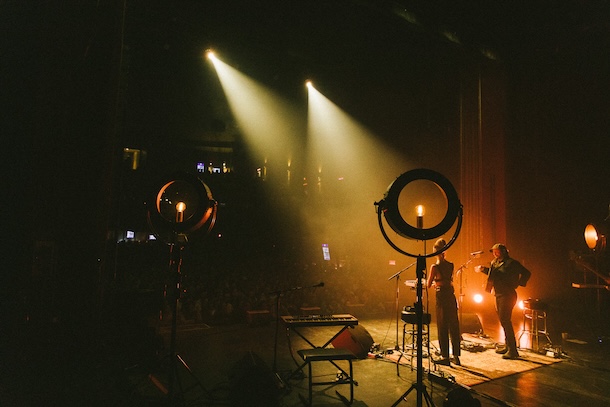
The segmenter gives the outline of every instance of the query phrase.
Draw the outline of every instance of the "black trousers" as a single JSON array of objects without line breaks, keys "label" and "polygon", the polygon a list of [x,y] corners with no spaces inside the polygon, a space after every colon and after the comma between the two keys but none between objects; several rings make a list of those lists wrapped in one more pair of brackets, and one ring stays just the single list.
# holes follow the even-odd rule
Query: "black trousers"
[{"label": "black trousers", "polygon": [[437,330],[441,356],[445,358],[449,357],[449,339],[451,338],[452,355],[459,356],[460,352],[461,335],[459,325],[457,303],[453,286],[448,287],[441,287],[436,293]]},{"label": "black trousers", "polygon": [[512,323],[512,313],[517,301],[517,295],[516,290],[508,293],[496,294],[496,308],[500,323],[504,331],[506,344],[509,354],[518,354],[514,329]]}]

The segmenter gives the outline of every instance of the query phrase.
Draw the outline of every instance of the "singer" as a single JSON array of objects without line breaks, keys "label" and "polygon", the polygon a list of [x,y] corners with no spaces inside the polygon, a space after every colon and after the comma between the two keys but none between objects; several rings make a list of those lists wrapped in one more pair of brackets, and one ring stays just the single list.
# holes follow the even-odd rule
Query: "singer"
[{"label": "singer", "polygon": [[[461,365],[460,358],[459,360],[461,337],[458,316],[458,311],[456,298],[454,293],[453,278],[454,264],[445,259],[445,252],[437,254],[437,260],[435,264],[431,265],[427,285],[429,289],[434,284],[436,293],[437,330],[441,354],[442,358],[434,363],[444,365],[450,365],[449,350],[449,338],[451,338],[451,345],[454,364]],[[434,245],[434,252],[438,251],[445,247],[446,243],[444,239],[438,239]]]}]

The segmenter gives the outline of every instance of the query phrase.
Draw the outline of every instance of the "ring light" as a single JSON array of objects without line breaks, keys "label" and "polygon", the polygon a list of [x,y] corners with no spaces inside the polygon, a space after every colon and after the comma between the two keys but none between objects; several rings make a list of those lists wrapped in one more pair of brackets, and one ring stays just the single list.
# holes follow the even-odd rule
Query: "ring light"
[{"label": "ring light", "polygon": [[[457,220],[458,226],[454,236],[446,246],[438,251],[424,256],[428,258],[448,249],[454,242],[461,228],[462,218],[462,207],[455,189],[449,180],[438,172],[427,169],[415,169],[402,174],[389,186],[382,200],[376,204],[378,208],[379,220],[383,235],[393,248],[404,254],[414,257],[420,256],[404,252],[391,242],[384,230],[381,219],[382,212],[388,224],[399,236],[423,241],[438,238],[450,230]],[[425,228],[411,225],[402,218],[399,210],[398,199],[402,191],[408,184],[421,180],[433,182],[442,192],[447,202],[447,210],[442,220],[431,228]]]},{"label": "ring light", "polygon": [[155,236],[168,242],[174,241],[176,237],[181,236],[185,238],[201,229],[204,225],[208,224],[207,231],[211,231],[216,219],[217,205],[208,186],[197,177],[190,174],[178,174],[162,182],[161,185],[147,203],[148,207],[148,222]]}]

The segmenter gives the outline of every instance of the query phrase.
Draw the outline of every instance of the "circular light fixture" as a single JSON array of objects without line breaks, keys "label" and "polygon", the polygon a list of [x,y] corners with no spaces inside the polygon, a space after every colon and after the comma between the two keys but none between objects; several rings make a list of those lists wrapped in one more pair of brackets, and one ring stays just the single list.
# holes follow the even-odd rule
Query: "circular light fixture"
[{"label": "circular light fixture", "polygon": [[597,225],[591,223],[586,226],[584,232],[584,238],[587,245],[590,249],[596,251],[596,250],[600,251],[605,250],[606,246],[606,242],[607,228],[605,221],[604,223]]},{"label": "circular light fixture", "polygon": [[[384,236],[390,245],[401,253],[414,257],[422,256],[405,252],[392,243],[384,230],[381,220],[381,213],[383,213],[388,224],[396,233],[402,237],[424,241],[437,238],[445,234],[453,227],[457,220],[457,228],[453,237],[447,245],[433,253],[423,256],[431,257],[448,249],[454,242],[460,232],[462,220],[462,207],[456,191],[450,181],[440,173],[427,169],[415,169],[402,174],[390,185],[381,201],[377,202],[380,226]],[[399,208],[399,197],[404,188],[409,184],[420,180],[429,181],[435,184],[441,191],[446,200],[447,208],[445,215],[439,223],[429,228],[423,227],[423,220],[424,208],[419,204],[417,208],[417,222],[415,227],[402,218]]]},{"label": "circular light fixture", "polygon": [[167,242],[174,242],[178,239],[185,239],[207,225],[208,232],[213,228],[216,219],[217,205],[208,186],[195,175],[184,173],[180,173],[163,181],[147,202],[148,210],[147,217],[149,225],[156,237]]}]

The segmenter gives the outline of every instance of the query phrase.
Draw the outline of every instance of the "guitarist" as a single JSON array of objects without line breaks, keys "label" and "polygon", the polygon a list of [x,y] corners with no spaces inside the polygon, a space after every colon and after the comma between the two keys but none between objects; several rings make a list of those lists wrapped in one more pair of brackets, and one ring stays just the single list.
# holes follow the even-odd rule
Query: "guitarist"
[{"label": "guitarist", "polygon": [[497,314],[505,335],[505,346],[496,350],[496,352],[502,354],[504,359],[516,359],[519,357],[514,330],[511,319],[514,306],[516,305],[517,297],[516,288],[519,286],[525,286],[532,273],[519,262],[509,256],[509,252],[504,244],[497,243],[490,250],[495,259],[491,262],[491,267],[477,266],[474,270],[487,274],[488,277],[485,291],[494,293],[496,301],[496,308]]}]

